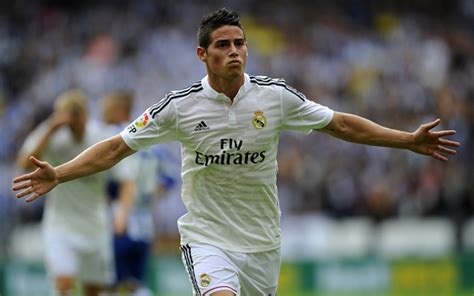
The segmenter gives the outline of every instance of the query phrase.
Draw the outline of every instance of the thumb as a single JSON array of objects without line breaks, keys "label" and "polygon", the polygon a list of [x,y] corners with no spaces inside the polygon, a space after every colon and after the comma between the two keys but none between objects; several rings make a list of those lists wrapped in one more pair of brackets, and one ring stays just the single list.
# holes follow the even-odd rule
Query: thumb
[{"label": "thumb", "polygon": [[439,118],[434,121],[423,125],[423,128],[426,130],[430,130],[438,125],[441,121]]},{"label": "thumb", "polygon": [[30,156],[29,160],[36,166],[40,168],[43,168],[47,166],[47,163],[39,160],[33,156]]}]

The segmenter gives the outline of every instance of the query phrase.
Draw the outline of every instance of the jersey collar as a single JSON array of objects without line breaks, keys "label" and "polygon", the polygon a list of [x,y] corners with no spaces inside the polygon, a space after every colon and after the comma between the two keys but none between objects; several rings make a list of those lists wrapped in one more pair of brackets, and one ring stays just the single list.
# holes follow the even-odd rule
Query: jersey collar
[{"label": "jersey collar", "polygon": [[[219,93],[212,88],[209,84],[208,78],[208,74],[201,80],[202,84],[204,93],[206,97],[213,99],[218,99],[224,97],[226,97],[221,93]],[[251,86],[250,78],[248,74],[244,72],[244,83],[239,90],[234,100],[239,98],[244,95],[250,90]]]}]

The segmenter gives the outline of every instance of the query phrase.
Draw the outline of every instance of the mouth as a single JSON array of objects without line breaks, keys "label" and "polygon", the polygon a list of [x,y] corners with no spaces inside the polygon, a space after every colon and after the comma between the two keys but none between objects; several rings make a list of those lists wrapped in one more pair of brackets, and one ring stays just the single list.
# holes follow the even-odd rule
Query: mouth
[{"label": "mouth", "polygon": [[232,65],[241,65],[242,63],[241,62],[237,60],[232,60],[234,61],[231,61],[227,64]]}]

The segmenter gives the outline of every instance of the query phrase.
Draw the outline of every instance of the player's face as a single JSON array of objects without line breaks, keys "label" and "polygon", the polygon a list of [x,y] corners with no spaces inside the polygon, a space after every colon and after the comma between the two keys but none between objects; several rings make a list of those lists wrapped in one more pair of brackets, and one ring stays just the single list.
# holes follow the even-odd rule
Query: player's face
[{"label": "player's face", "polygon": [[243,75],[248,53],[244,32],[239,27],[227,25],[217,29],[211,33],[211,43],[206,51],[204,48],[199,47],[197,51],[199,58],[206,63],[209,75],[215,75],[218,77],[231,80],[242,76]]}]

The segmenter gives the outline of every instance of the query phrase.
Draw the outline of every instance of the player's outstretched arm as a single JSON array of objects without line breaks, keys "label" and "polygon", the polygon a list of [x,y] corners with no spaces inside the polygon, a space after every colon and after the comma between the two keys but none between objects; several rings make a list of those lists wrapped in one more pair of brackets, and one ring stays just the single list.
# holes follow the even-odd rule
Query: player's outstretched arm
[{"label": "player's outstretched arm", "polygon": [[387,128],[361,117],[347,113],[335,112],[333,119],[326,127],[320,130],[341,139],[352,142],[370,145],[406,149],[422,154],[427,155],[439,160],[444,161],[448,160],[447,155],[452,155],[456,154],[456,150],[452,149],[460,146],[460,143],[446,139],[446,137],[456,134],[454,130],[431,131],[440,123],[440,119],[421,125],[416,131],[411,133]]},{"label": "player's outstretched arm", "polygon": [[49,163],[41,161],[31,156],[30,160],[37,169],[33,172],[14,178],[12,190],[17,192],[16,197],[21,198],[27,196],[26,201],[29,202],[47,193],[60,183],[75,179],[89,175],[108,169],[125,157],[134,153],[134,151],[126,145],[120,135],[115,136],[100,142],[88,148],[72,160],[56,167],[52,167]]}]

